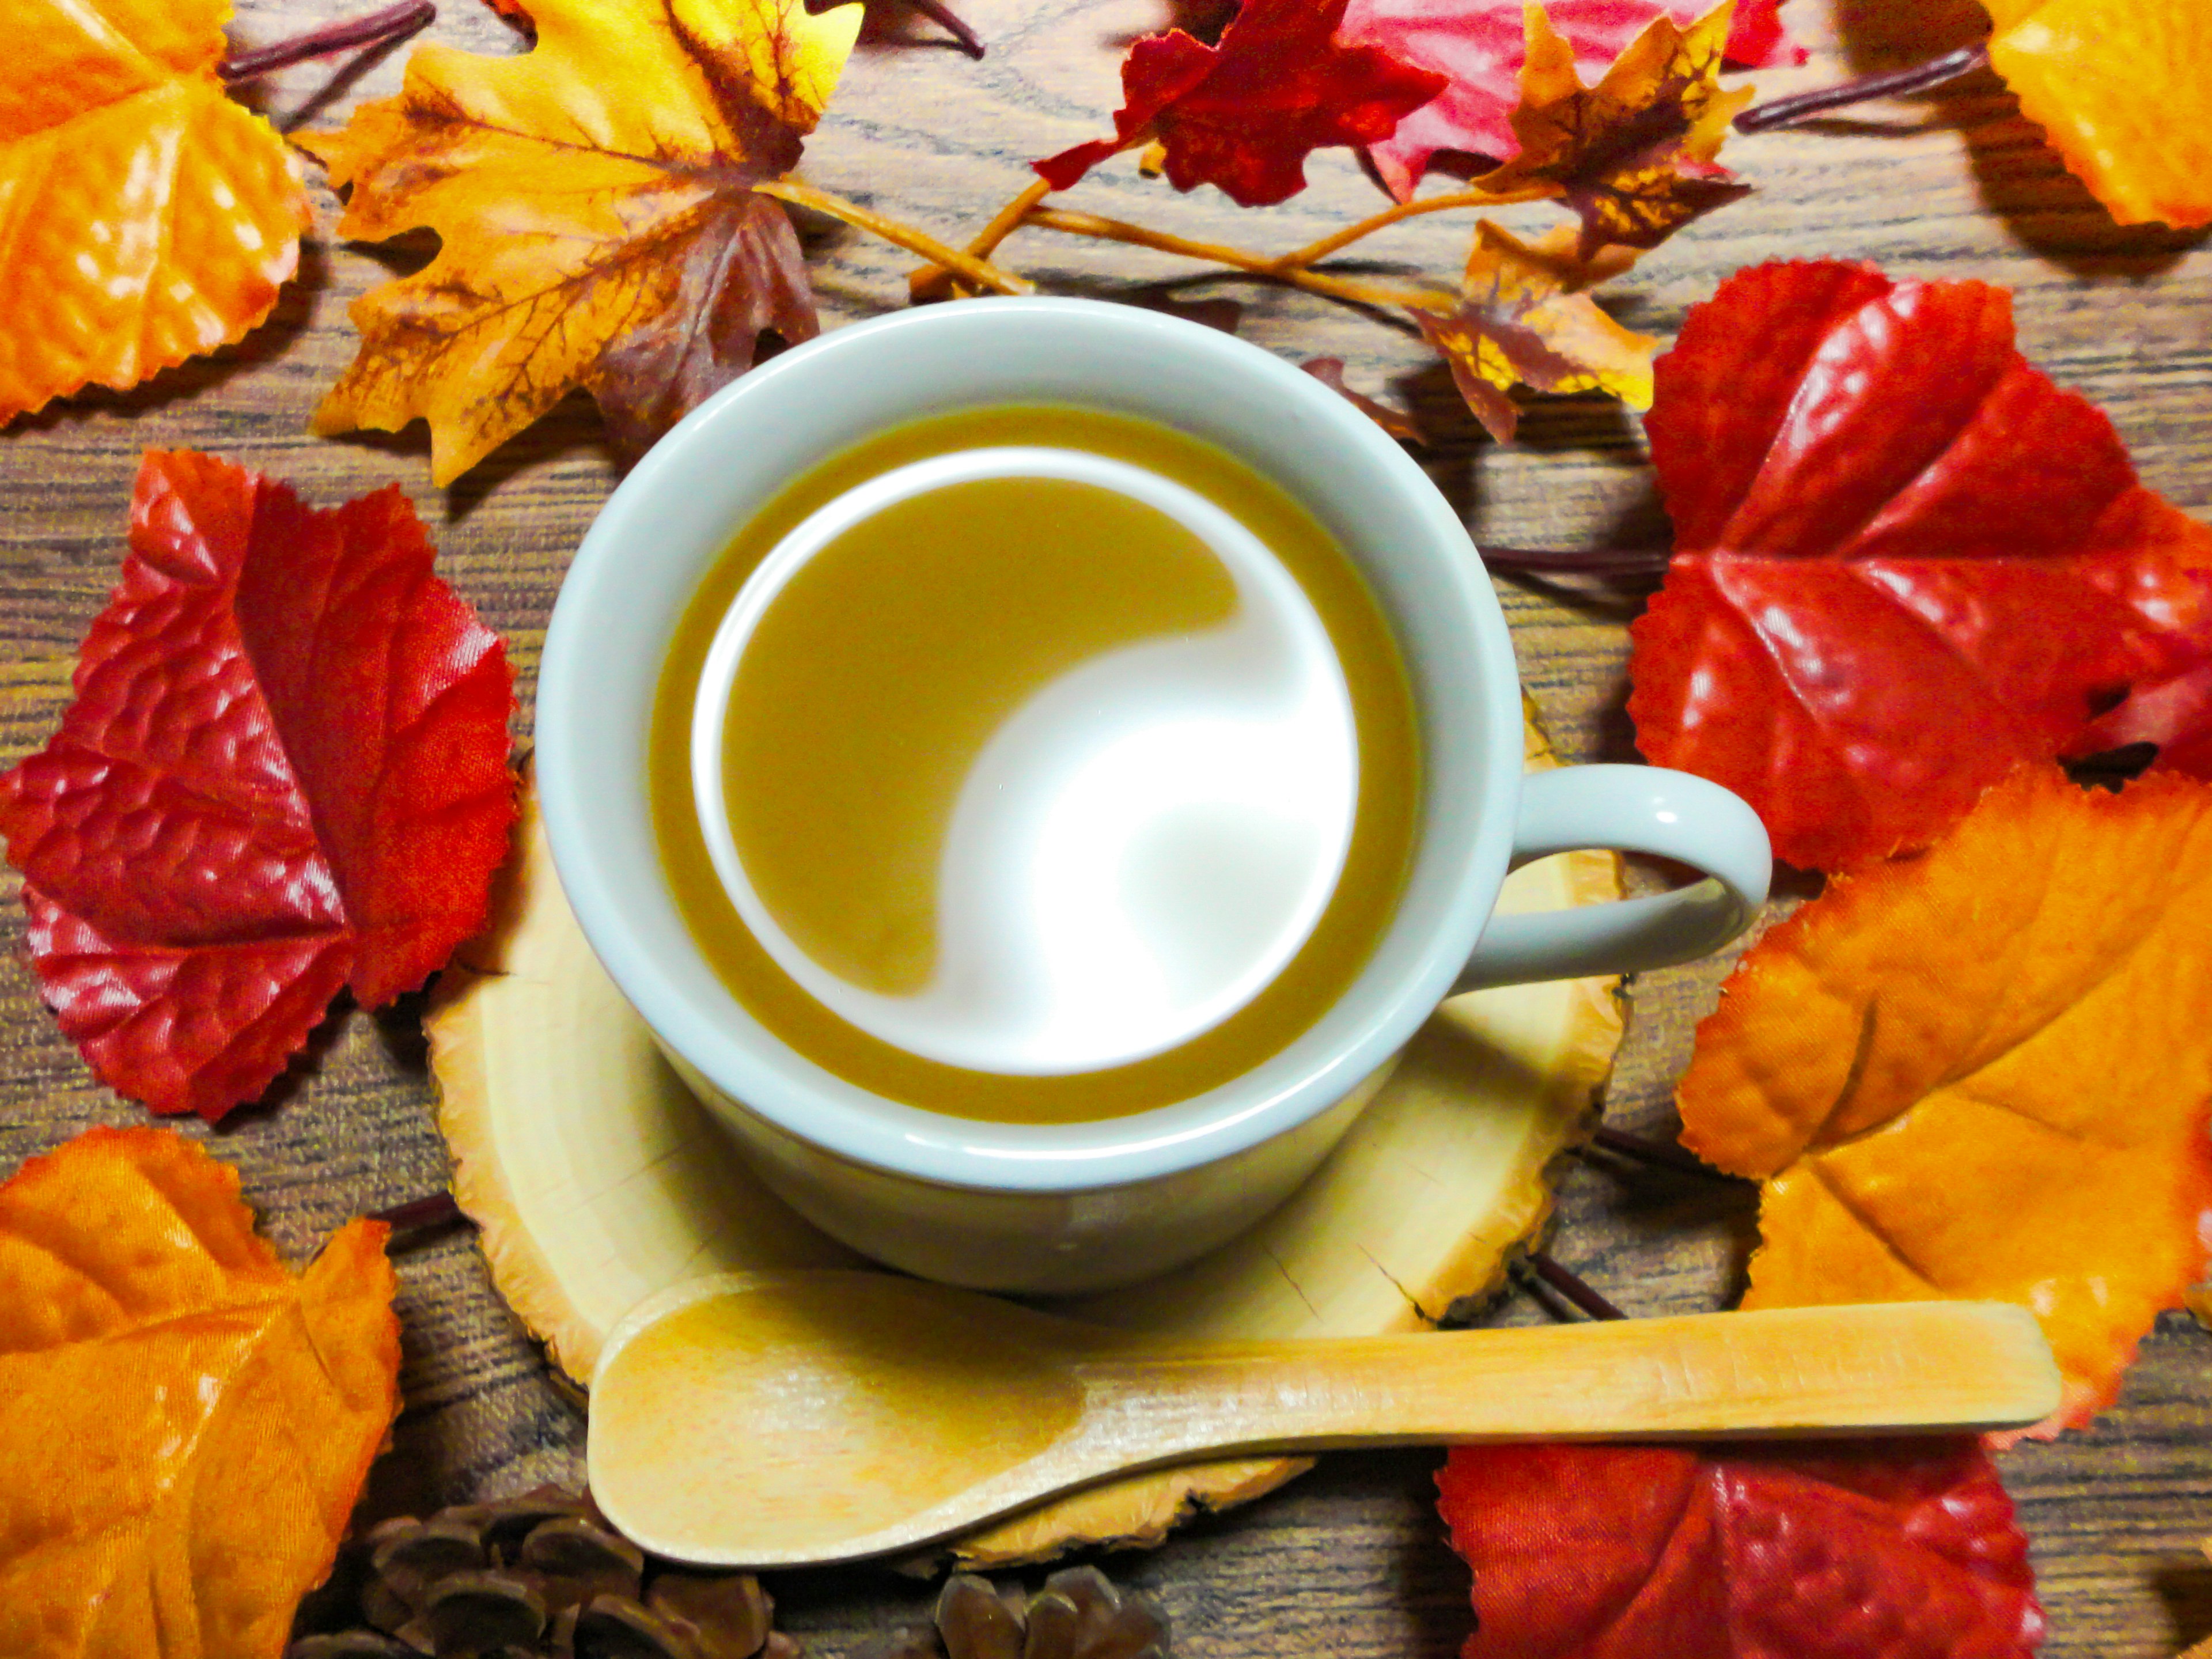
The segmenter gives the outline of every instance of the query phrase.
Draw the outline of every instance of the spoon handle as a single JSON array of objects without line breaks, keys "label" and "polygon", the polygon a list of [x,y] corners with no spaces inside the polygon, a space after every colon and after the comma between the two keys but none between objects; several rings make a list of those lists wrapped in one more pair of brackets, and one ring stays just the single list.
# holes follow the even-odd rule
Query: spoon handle
[{"label": "spoon handle", "polygon": [[1819,1307],[1393,1337],[1218,1345],[1124,1362],[1103,1352],[1080,1368],[1090,1394],[1081,1435],[1085,1450],[1113,1468],[1206,1452],[1492,1439],[1652,1437],[2008,1427],[2039,1422],[2058,1407],[2061,1379],[2033,1316],[2013,1304],[1945,1302]]}]

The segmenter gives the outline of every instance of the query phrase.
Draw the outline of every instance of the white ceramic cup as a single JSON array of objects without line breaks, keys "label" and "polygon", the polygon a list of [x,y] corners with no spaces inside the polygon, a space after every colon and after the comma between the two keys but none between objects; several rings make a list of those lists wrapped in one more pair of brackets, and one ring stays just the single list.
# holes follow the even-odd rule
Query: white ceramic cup
[{"label": "white ceramic cup", "polygon": [[[562,886],[596,953],[672,1060],[768,1182],[815,1224],[878,1260],[927,1277],[989,1290],[1055,1294],[1133,1282],[1210,1250],[1286,1198],[1343,1134],[1419,1024],[1455,989],[1662,966],[1710,952],[1741,932],[1765,895],[1771,855],[1763,827],[1739,799],[1703,779],[1639,765],[1570,768],[1523,778],[1522,701],[1510,638],[1488,580],[1457,516],[1402,449],[1340,395],[1276,356],[1218,331],[1139,308],[1062,299],[991,300],[912,310],[837,331],[777,357],[709,399],[657,445],[613,494],[579,549],[552,615],[539,672],[536,718],[538,784]],[[1133,1116],[1066,1125],[998,1124],[940,1115],[879,1097],[820,1067],[766,1030],[728,992],[696,946],[665,883],[646,792],[647,734],[659,675],[677,622],[733,533],[792,478],[846,447],[900,423],[959,408],[1068,403],[1155,420],[1209,440],[1291,490],[1344,544],[1386,613],[1413,684],[1424,770],[1417,849],[1395,916],[1352,988],[1304,1034],[1250,1072],[1194,1097]],[[1547,915],[1491,916],[1507,870],[1537,857],[1590,846],[1657,854],[1706,872],[1707,879],[1668,894]]]}]

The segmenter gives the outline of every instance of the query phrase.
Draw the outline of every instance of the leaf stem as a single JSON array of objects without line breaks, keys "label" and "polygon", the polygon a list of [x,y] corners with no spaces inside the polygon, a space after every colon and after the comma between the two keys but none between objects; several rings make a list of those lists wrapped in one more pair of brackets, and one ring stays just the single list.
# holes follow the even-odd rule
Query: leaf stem
[{"label": "leaf stem", "polygon": [[428,1234],[470,1221],[449,1191],[441,1191],[372,1212],[367,1218],[386,1224],[392,1229],[394,1245],[407,1243]]},{"label": "leaf stem", "polygon": [[1601,1125],[1593,1133],[1590,1146],[1647,1164],[1717,1181],[1735,1182],[1741,1179],[1708,1164],[1684,1148]]},{"label": "leaf stem", "polygon": [[963,52],[973,59],[981,60],[986,56],[987,47],[974,29],[940,0],[908,0],[913,9],[937,23],[954,37]]},{"label": "leaf stem", "polygon": [[1525,1264],[1539,1280],[1594,1320],[1623,1320],[1629,1316],[1589,1284],[1540,1249],[1526,1251]]},{"label": "leaf stem", "polygon": [[1927,62],[1902,70],[1856,78],[1839,84],[1765,102],[1745,110],[1735,117],[1734,126],[1742,133],[1753,133],[1792,125],[1828,112],[1883,96],[1903,95],[1930,89],[1984,67],[1990,60],[1986,41],[1958,49]]},{"label": "leaf stem", "polygon": [[1545,550],[1484,544],[1480,550],[1484,563],[1492,568],[1507,571],[1619,577],[1663,574],[1672,555],[1668,549]]},{"label": "leaf stem", "polygon": [[289,66],[353,48],[370,46],[403,39],[423,28],[436,18],[435,8],[430,0],[399,0],[397,3],[362,17],[328,25],[284,41],[229,56],[217,65],[217,74],[227,84],[245,82]]},{"label": "leaf stem", "polygon": [[956,249],[924,233],[829,192],[788,179],[752,185],[757,191],[796,205],[804,206],[859,228],[944,266],[981,288],[1007,295],[1025,295],[1034,292],[1034,284],[1006,272],[983,259]]},{"label": "leaf stem", "polygon": [[1457,296],[1434,289],[1417,289],[1331,277],[1300,269],[1277,269],[1275,260],[1225,245],[1197,241],[1091,214],[1056,210],[1034,210],[1025,216],[1024,224],[1067,234],[1117,241],[1230,267],[1256,276],[1273,278],[1308,290],[1359,303],[1384,307],[1399,307],[1448,313],[1457,307]]},{"label": "leaf stem", "polygon": [[[968,246],[966,252],[978,259],[988,259],[1009,234],[1021,225],[1026,215],[1052,191],[1050,185],[1042,177],[1036,177],[1000,210]],[[910,299],[917,304],[948,298],[951,291],[951,273],[941,264],[932,264],[917,270],[908,277]]]},{"label": "leaf stem", "polygon": [[1492,194],[1478,186],[1397,204],[1270,262],[1276,273],[1305,267],[1390,225],[1417,216],[1464,207],[1493,207],[1556,197],[1559,192],[1556,186],[1535,186]]}]

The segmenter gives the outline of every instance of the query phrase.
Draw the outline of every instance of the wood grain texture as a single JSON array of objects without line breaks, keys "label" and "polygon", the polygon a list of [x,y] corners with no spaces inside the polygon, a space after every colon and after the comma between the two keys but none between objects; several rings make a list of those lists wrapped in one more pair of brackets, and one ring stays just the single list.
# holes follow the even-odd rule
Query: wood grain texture
[{"label": "wood grain texture", "polygon": [[[2203,238],[2114,228],[1986,76],[1927,96],[1729,145],[1759,193],[1686,230],[1608,292],[1624,322],[1662,335],[1730,269],[1771,256],[1864,257],[1907,276],[1978,278],[2012,288],[2023,351],[2111,414],[2148,483],[2200,518],[2212,518],[2212,254]],[[322,506],[400,480],[434,526],[445,573],[513,642],[525,701],[559,572],[616,474],[589,404],[575,398],[447,491],[429,488],[423,433],[331,443],[307,434],[307,414],[354,350],[345,304],[388,272],[393,255],[332,244],[336,205],[317,185],[319,226],[272,319],[240,344],[137,389],[60,403],[0,434],[0,760],[42,743],[61,713],[75,647],[113,579],[131,474],[146,447],[198,447],[289,477]],[[1340,1455],[1269,1498],[1111,1566],[1161,1597],[1185,1655],[1218,1659],[1314,1654],[1444,1659],[1467,1634],[1468,1576],[1438,1541],[1428,1452]],[[979,64],[937,43],[927,23],[893,20],[858,58],[806,162],[811,179],[947,234],[977,225],[1021,182],[1025,159],[1107,129],[1117,40],[1161,21],[1160,0],[967,0],[993,54]],[[2212,1634],[2212,1571],[2197,1549],[2212,1518],[2212,1336],[2178,1313],[2147,1339],[2118,1407],[2089,1431],[2005,1453],[2000,1463],[2029,1534],[2053,1628],[2046,1655],[2161,1657]],[[1127,295],[1147,283],[1245,301],[1247,337],[1292,356],[1341,356],[1357,387],[1409,396],[1446,440],[1427,465],[1479,537],[1528,546],[1657,543],[1665,532],[1634,418],[1590,399],[1532,402],[1515,447],[1481,441],[1441,373],[1403,330],[1306,296],[1202,276],[1176,259],[1024,233],[1006,258],[1050,289]],[[369,1517],[576,1475],[581,1421],[490,1290],[473,1240],[447,1233],[402,1258],[406,1407],[363,1511]],[[377,1016],[339,1007],[266,1103],[210,1136],[295,1261],[356,1212],[428,1191],[445,1178],[415,1002]],[[1725,1306],[1738,1294],[1754,1215],[1748,1186],[1591,1159],[1565,1182],[1553,1249],[1635,1315]],[[1569,759],[1629,757],[1621,678],[1632,600],[1501,580],[1527,681]],[[0,1164],[52,1146],[86,1124],[143,1118],[94,1084],[36,1001],[9,877],[0,981]],[[1973,0],[1791,0],[1785,12],[1814,49],[1806,68],[1753,76],[1767,94],[1921,60],[1976,36],[1986,25]],[[1342,155],[1322,155],[1308,193],[1267,214],[1243,215],[1208,191],[1182,199],[1115,169],[1072,194],[1070,204],[1282,249],[1367,211],[1379,198]],[[1669,1089],[1725,963],[1644,976],[1607,1118],[1622,1127],[1670,1135]],[[780,1622],[833,1656],[924,1613],[931,1592],[870,1569],[780,1577]],[[848,231],[810,228],[817,283],[832,323],[901,304],[906,259]],[[256,94],[284,125],[332,125],[357,99],[395,90],[402,53],[288,72]],[[1359,252],[1385,271],[1455,271],[1466,232],[1440,217],[1407,224]],[[349,8],[331,0],[245,0],[234,37],[259,45]],[[449,0],[431,37],[479,51],[515,50],[514,33],[472,0]],[[1547,1316],[1518,1297],[1494,1316],[1510,1322]]]}]

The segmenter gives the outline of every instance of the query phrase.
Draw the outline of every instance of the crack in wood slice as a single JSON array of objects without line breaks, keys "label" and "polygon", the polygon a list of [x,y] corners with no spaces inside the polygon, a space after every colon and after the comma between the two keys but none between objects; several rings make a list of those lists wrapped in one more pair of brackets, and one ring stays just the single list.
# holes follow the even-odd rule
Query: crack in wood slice
[{"label": "crack in wood slice", "polygon": [[[855,1265],[857,1257],[787,1210],[757,1178],[681,1084],[594,959],[558,889],[532,793],[527,790],[515,856],[501,879],[494,925],[443,975],[428,1027],[456,1200],[478,1224],[495,1285],[569,1380],[588,1380],[606,1331],[639,1300],[671,1283],[723,1270]],[[1510,1249],[1533,1236],[1548,1215],[1553,1163],[1587,1133],[1622,1032],[1615,980],[1589,980],[1480,992],[1452,1001],[1419,1033],[1340,1147],[1310,1182],[1261,1225],[1200,1262],[1139,1287],[1062,1303],[1062,1311],[1106,1323],[1214,1337],[1376,1334],[1432,1325],[1454,1302],[1497,1290]],[[1310,1458],[1263,1457],[1211,1462],[1130,1477],[1065,1498],[948,1546],[963,1565],[997,1566],[1045,1559],[1079,1545],[1154,1545],[1185,1517],[1249,1501],[1310,1467]],[[1534,864],[1510,878],[1500,908],[1534,910],[1618,898],[1620,863],[1610,853],[1577,853]],[[1532,719],[1526,744],[1532,769],[1556,764]]]}]

